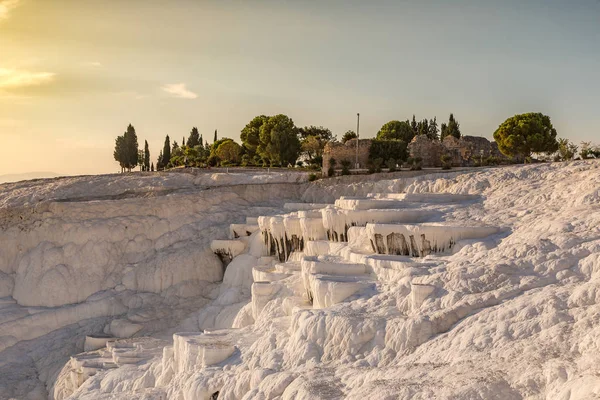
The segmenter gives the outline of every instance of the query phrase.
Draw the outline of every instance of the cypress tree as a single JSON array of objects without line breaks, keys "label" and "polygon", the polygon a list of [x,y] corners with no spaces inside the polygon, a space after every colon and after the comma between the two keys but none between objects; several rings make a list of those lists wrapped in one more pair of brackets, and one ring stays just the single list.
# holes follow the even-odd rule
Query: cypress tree
[{"label": "cypress tree", "polygon": [[424,120],[418,123],[418,134],[421,135],[428,135],[429,131],[429,126],[428,121],[429,120],[425,119]]},{"label": "cypress tree", "polygon": [[418,124],[417,124],[415,115],[413,113],[413,115],[411,123],[411,127],[413,131],[414,136],[416,136],[418,133]]},{"label": "cypress tree", "polygon": [[146,171],[149,171],[150,169],[150,157],[149,146],[147,140],[145,141],[144,154],[144,167]]},{"label": "cypress tree", "polygon": [[123,144],[125,148],[124,152],[125,160],[125,166],[130,172],[132,168],[138,165],[138,158],[139,156],[137,135],[133,126],[130,123],[126,131],[123,136],[124,138],[124,142]]},{"label": "cypress tree", "polygon": [[460,126],[457,120],[455,119],[453,114],[451,113],[449,117],[449,121],[447,126],[446,129],[446,136],[451,135],[458,139],[461,137]]},{"label": "cypress tree", "polygon": [[434,117],[434,119],[429,121],[429,127],[427,135],[431,140],[439,140],[438,131],[438,129],[436,117]]},{"label": "cypress tree", "polygon": [[152,162],[150,171],[152,172],[156,171],[155,170],[154,162]]},{"label": "cypress tree", "polygon": [[187,142],[189,147],[192,148],[201,144],[200,136],[197,127],[193,127],[191,131]]},{"label": "cypress tree", "polygon": [[446,123],[442,123],[440,127],[440,139],[443,140],[447,135],[447,125]]},{"label": "cypress tree", "polygon": [[185,136],[184,138],[183,136],[182,141],[182,147],[186,146]]},{"label": "cypress tree", "polygon": [[158,161],[157,159],[157,164],[156,166],[159,171],[163,169],[164,168],[163,159],[163,151],[161,150],[159,154]]},{"label": "cypress tree", "polygon": [[215,141],[216,143],[218,139],[217,138],[217,131],[215,128],[214,137],[213,144]]},{"label": "cypress tree", "polygon": [[167,167],[171,159],[171,148],[169,135],[167,135],[165,139],[164,147],[162,153],[162,167],[165,168]]}]

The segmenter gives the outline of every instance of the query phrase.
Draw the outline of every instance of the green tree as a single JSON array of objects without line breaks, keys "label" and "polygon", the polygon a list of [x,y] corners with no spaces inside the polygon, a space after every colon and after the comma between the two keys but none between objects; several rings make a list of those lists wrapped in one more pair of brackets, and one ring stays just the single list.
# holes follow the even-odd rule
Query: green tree
[{"label": "green tree", "polygon": [[128,162],[128,169],[130,170],[138,165],[138,155],[139,157],[138,148],[138,141],[136,132],[133,126],[130,123],[124,135]]},{"label": "green tree", "polygon": [[530,157],[533,152],[541,153],[543,152],[552,153],[558,150],[557,133],[552,124],[549,117],[539,113],[526,113],[511,117],[501,124],[498,129],[494,132],[494,138],[498,145],[500,151],[504,154],[511,157],[520,156],[526,158]]},{"label": "green tree", "polygon": [[447,124],[446,123],[442,123],[440,127],[440,139],[442,140],[447,136],[446,132],[447,128]]},{"label": "green tree", "polygon": [[155,170],[154,162],[152,162],[151,165],[151,170],[150,168],[151,172],[152,172],[156,171]]},{"label": "green tree", "polygon": [[229,139],[221,143],[217,148],[215,153],[221,161],[223,163],[238,164],[241,159],[241,153],[242,149],[240,145],[233,140]]},{"label": "green tree", "polygon": [[260,143],[260,129],[263,124],[270,118],[264,115],[260,115],[252,119],[242,130],[240,136],[243,145],[246,149],[248,153],[253,158],[256,154],[257,149]]},{"label": "green tree", "polygon": [[145,169],[144,160],[145,158],[144,151],[140,149],[139,151],[138,149],[138,166],[140,167],[140,171],[144,171]]},{"label": "green tree", "polygon": [[415,115],[413,113],[411,124],[410,122],[410,126],[413,132],[413,137],[417,135],[418,133],[418,123],[417,123]]},{"label": "green tree", "polygon": [[169,135],[167,135],[165,139],[164,146],[162,153],[162,166],[163,168],[167,168],[171,160],[171,148]]},{"label": "green tree", "polygon": [[578,146],[573,143],[567,139],[561,137],[558,141],[558,149],[557,154],[556,161],[568,161],[573,159],[577,153]]},{"label": "green tree", "polygon": [[345,132],[342,138],[342,143],[345,143],[349,140],[354,139],[358,137],[356,133],[354,131],[350,130],[349,130]]},{"label": "green tree", "polygon": [[162,150],[161,150],[158,157],[156,167],[158,172],[159,171],[164,169],[163,157],[164,159],[163,152]]},{"label": "green tree", "polygon": [[115,144],[115,150],[113,154],[115,159],[119,164],[123,170],[126,169],[129,171],[138,165],[139,158],[137,135],[133,126],[129,124],[125,133],[116,139]]},{"label": "green tree", "polygon": [[144,167],[146,171],[149,171],[150,169],[150,155],[149,146],[147,140],[145,141],[144,152]]},{"label": "green tree", "polygon": [[439,140],[437,120],[435,116],[434,119],[429,121],[429,127],[427,135],[429,139],[434,140]]},{"label": "green tree", "polygon": [[427,136],[429,132],[429,122],[427,119],[423,119],[425,120],[419,122],[418,125],[418,135],[425,135]]},{"label": "green tree", "polygon": [[298,136],[298,131],[292,119],[285,115],[279,114],[268,119],[260,128],[260,142],[257,151],[263,158],[269,160],[273,164],[285,165],[290,164],[294,166],[300,152],[301,146]]},{"label": "green tree", "polygon": [[214,136],[214,138],[213,143],[217,141],[217,129],[215,129]]},{"label": "green tree", "polygon": [[127,162],[127,158],[125,142],[125,136],[118,136],[115,141],[114,159],[118,162],[121,168],[122,173],[126,168]]},{"label": "green tree", "polygon": [[369,152],[369,158],[372,162],[375,159],[379,158],[383,160],[395,159],[400,164],[408,158],[407,146],[406,142],[399,140],[381,140],[377,139],[371,141],[371,144]]},{"label": "green tree", "polygon": [[[189,147],[193,147],[197,146],[201,144],[200,137],[197,127],[193,127],[188,138],[187,142],[187,146]],[[184,144],[185,146],[185,141]]]},{"label": "green tree", "polygon": [[451,135],[458,139],[461,137],[460,126],[458,122],[455,118],[453,114],[451,113],[449,117],[449,120],[447,125],[443,124],[442,136],[441,138],[442,140],[447,136]]},{"label": "green tree", "polygon": [[299,129],[299,134],[301,139],[305,139],[312,136],[316,137],[322,142],[327,142],[332,140],[333,136],[332,131],[328,129],[321,126],[311,126],[313,125],[302,128]]},{"label": "green tree", "polygon": [[401,140],[408,144],[412,140],[415,135],[413,130],[410,125],[406,122],[402,122],[395,120],[390,121],[383,125],[377,134],[376,139],[379,140]]}]

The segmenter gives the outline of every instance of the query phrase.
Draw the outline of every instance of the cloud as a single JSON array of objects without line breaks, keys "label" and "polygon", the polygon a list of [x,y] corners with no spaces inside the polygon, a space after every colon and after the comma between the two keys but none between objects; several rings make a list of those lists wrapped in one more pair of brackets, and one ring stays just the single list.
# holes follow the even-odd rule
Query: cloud
[{"label": "cloud", "polygon": [[198,97],[195,93],[192,92],[187,89],[184,83],[179,83],[177,84],[167,84],[162,87],[162,90],[170,94],[175,97],[187,99],[194,99]]},{"label": "cloud", "polygon": [[19,5],[20,0],[0,0],[0,20],[8,18],[9,14],[10,11],[15,8]]},{"label": "cloud", "polygon": [[35,72],[20,70],[0,68],[0,89],[4,88],[8,89],[21,87],[42,85],[53,81],[56,73],[48,72]]},{"label": "cloud", "polygon": [[85,67],[91,67],[98,68],[103,66],[102,63],[95,61],[88,61],[86,62],[82,62],[81,65]]}]

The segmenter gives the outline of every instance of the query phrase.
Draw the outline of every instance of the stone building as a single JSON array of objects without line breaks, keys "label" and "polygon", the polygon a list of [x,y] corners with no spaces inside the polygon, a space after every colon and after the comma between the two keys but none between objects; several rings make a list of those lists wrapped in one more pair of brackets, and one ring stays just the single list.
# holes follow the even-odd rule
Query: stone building
[{"label": "stone building", "polygon": [[[355,168],[356,158],[356,143],[357,139],[350,139],[346,143],[334,142],[330,142],[325,145],[323,156],[323,173],[327,174],[330,164],[330,159],[332,158],[336,160],[336,169],[341,169],[341,162],[347,160],[351,162],[352,166],[351,168]],[[371,144],[371,139],[360,139],[358,145],[358,162],[360,168],[366,168],[368,161]]]}]

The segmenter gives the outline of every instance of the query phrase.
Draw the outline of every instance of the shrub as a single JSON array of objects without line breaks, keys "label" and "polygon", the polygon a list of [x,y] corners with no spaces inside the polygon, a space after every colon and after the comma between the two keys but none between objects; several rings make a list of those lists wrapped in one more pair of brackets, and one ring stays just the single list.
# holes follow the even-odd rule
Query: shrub
[{"label": "shrub", "polygon": [[372,173],[377,172],[377,173],[381,172],[381,170],[383,163],[383,159],[381,158],[376,158],[372,160],[369,169],[371,172]]},{"label": "shrub", "polygon": [[317,175],[313,173],[308,176],[308,180],[309,182],[313,182],[313,181],[317,180]]},{"label": "shrub", "polygon": [[390,158],[386,163],[386,164],[388,168],[388,172],[395,172],[396,170],[396,160],[392,158]]},{"label": "shrub", "polygon": [[451,169],[452,165],[451,164],[452,157],[449,155],[447,154],[441,155],[442,169],[447,170]]},{"label": "shrub", "polygon": [[207,164],[212,167],[216,166],[218,165],[220,161],[219,157],[215,155],[211,155],[207,160]]},{"label": "shrub", "polygon": [[413,158],[412,157],[408,159],[407,162],[410,168],[410,170],[414,171],[415,170],[421,170],[422,168],[421,164],[422,162],[422,158],[419,157]]},{"label": "shrub", "polygon": [[348,160],[344,160],[341,162],[342,168],[341,175],[350,175],[350,170],[351,162]]},{"label": "shrub", "polygon": [[298,167],[303,167],[304,164],[303,161],[297,161],[296,164]]},{"label": "shrub", "polygon": [[249,155],[248,154],[244,154],[242,157],[241,161],[241,165],[244,167],[248,166],[250,163],[251,159]]},{"label": "shrub", "polygon": [[330,165],[328,169],[328,176],[335,176],[335,166],[337,162],[336,161],[334,158],[330,158],[329,163],[330,161]]},{"label": "shrub", "polygon": [[380,157],[383,160],[388,160],[391,158],[395,159],[399,163],[407,158],[408,155],[406,142],[399,140],[372,140],[370,148],[369,159],[372,161]]}]

